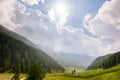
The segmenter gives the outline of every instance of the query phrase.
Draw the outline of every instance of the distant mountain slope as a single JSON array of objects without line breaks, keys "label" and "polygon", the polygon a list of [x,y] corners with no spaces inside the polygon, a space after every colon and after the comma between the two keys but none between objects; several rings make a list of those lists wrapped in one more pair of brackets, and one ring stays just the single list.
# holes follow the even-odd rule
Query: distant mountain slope
[{"label": "distant mountain slope", "polygon": [[19,35],[18,34],[11,31],[7,29],[1,25],[0,26],[0,32],[2,32],[12,37],[13,38],[14,38],[23,42],[26,44],[34,47],[37,48],[37,46],[27,39]]},{"label": "distant mountain slope", "polygon": [[89,69],[95,69],[100,68],[104,68],[104,69],[112,67],[118,64],[120,64],[120,52],[117,52],[117,53],[105,55],[106,56],[99,57],[95,60],[93,62],[88,68]]},{"label": "distant mountain slope", "polygon": [[[36,63],[40,64],[40,66],[41,66],[48,72],[52,71],[50,70],[64,71],[64,68],[60,65],[52,58],[47,54],[41,50],[34,47],[36,46],[31,42],[23,37],[20,36],[15,33],[8,30],[2,26],[0,26],[0,72],[9,71],[7,70],[12,71],[12,70],[15,66],[16,64],[20,64],[21,72],[25,72],[26,73],[28,69],[28,68],[31,64]],[[32,45],[34,46],[31,46]]]},{"label": "distant mountain slope", "polygon": [[82,69],[86,69],[91,63],[95,58],[95,57],[90,56],[82,54],[68,53],[61,53],[63,52],[59,53],[56,53],[50,49],[51,50],[46,51],[50,53],[48,54],[52,56],[50,57],[52,57],[58,62],[62,65],[66,67],[74,67]]},{"label": "distant mountain slope", "polygon": [[109,59],[107,58],[113,54],[107,54],[109,55],[101,56],[97,58],[92,62],[90,66],[88,66],[88,69],[92,69],[101,68],[102,67],[102,63],[107,59]]}]

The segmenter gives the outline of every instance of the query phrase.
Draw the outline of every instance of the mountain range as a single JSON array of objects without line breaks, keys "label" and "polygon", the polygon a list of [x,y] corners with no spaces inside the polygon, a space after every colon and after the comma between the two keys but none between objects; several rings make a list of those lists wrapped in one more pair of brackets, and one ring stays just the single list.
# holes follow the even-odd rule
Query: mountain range
[{"label": "mountain range", "polygon": [[79,53],[69,53],[59,52],[55,52],[50,48],[46,47],[48,48],[43,48],[39,45],[38,44],[39,47],[47,52],[50,52],[48,54],[53,58],[60,64],[67,68],[71,67],[76,68],[85,69],[94,61],[96,57],[83,54]]}]

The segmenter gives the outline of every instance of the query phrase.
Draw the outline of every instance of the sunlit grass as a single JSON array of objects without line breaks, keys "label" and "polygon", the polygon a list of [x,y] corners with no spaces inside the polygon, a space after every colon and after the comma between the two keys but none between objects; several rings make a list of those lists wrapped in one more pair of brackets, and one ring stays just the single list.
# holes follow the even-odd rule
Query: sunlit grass
[{"label": "sunlit grass", "polygon": [[[79,74],[73,74],[70,72],[74,69],[70,69],[70,71],[68,70],[64,73],[60,73],[56,72],[52,73],[47,73],[44,79],[42,80],[120,80],[120,65],[118,65],[118,66],[107,69],[103,70],[105,69],[98,69],[94,70],[84,71],[77,69],[76,69],[78,73]],[[14,74],[10,73],[1,73],[0,76],[0,80],[11,80],[11,79]],[[28,76],[25,74],[20,74],[20,79],[25,78]]]},{"label": "sunlit grass", "polygon": [[69,72],[70,71],[63,73],[51,73],[47,74],[45,78],[43,79],[46,80],[120,80],[120,65],[118,65],[118,66],[110,68],[111,69],[104,69],[106,70],[103,69],[91,70],[83,72],[84,71],[80,72],[79,73],[79,74],[74,75]]}]

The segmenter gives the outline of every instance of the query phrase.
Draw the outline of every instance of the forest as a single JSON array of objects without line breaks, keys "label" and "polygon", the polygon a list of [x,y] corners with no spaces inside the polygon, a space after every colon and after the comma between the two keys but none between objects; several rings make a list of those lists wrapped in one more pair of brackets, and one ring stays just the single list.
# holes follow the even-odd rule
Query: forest
[{"label": "forest", "polygon": [[[4,29],[4,31],[1,25],[0,27],[0,72],[14,72],[14,69],[17,64],[20,64],[21,73],[27,73],[28,71],[29,66],[32,64],[39,64],[40,67],[44,68],[46,72],[50,72],[55,70],[58,71],[64,71],[64,68],[59,64],[52,58],[46,53],[43,51],[27,44],[22,41],[18,40],[13,37],[9,36],[8,33],[12,33],[14,32],[10,32]],[[28,42],[30,42],[29,40]]]}]

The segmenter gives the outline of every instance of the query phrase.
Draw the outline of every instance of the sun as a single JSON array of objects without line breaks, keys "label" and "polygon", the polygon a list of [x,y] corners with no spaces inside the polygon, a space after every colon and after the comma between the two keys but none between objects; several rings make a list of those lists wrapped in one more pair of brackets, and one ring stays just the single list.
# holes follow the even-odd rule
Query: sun
[{"label": "sun", "polygon": [[53,8],[57,16],[61,17],[62,16],[68,13],[69,12],[69,8],[68,4],[62,1],[57,1],[59,2],[55,2],[53,5]]},{"label": "sun", "polygon": [[57,0],[57,1],[53,3],[49,11],[48,12],[49,18],[51,22],[54,22],[57,26],[60,25],[58,26],[62,26],[68,21],[68,17],[70,14],[70,8],[68,4],[66,4],[68,3],[63,0],[59,1],[61,0]]},{"label": "sun", "polygon": [[56,2],[53,6],[53,8],[58,16],[62,16],[65,15],[66,12],[67,14],[68,10],[68,5],[64,2]]}]

